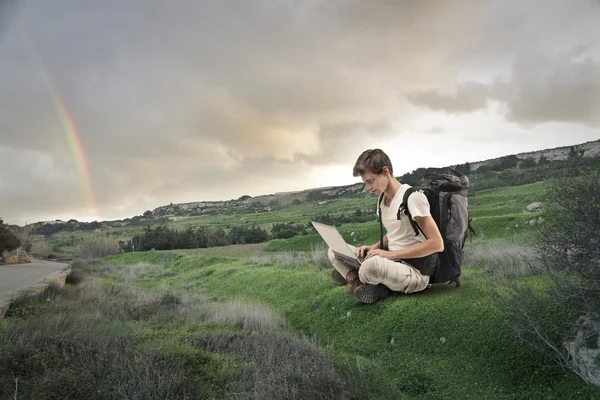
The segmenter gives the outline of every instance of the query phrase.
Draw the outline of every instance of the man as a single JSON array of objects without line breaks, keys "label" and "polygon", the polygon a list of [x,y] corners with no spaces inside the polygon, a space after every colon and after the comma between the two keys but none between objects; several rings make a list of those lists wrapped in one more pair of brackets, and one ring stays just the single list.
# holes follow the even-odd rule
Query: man
[{"label": "man", "polygon": [[381,213],[382,221],[387,233],[383,238],[383,249],[379,242],[369,246],[352,247],[356,255],[366,257],[358,270],[346,264],[329,250],[328,255],[334,267],[333,276],[334,281],[339,284],[346,284],[348,294],[354,295],[361,303],[372,303],[389,295],[393,291],[407,294],[422,291],[428,287],[430,277],[433,273],[437,262],[437,253],[444,250],[443,240],[436,224],[430,213],[428,200],[422,192],[418,191],[410,195],[407,201],[409,211],[413,218],[419,225],[423,233],[416,235],[407,215],[402,214],[401,219],[397,220],[397,214],[405,192],[410,186],[399,182],[394,176],[391,162],[388,156],[380,149],[364,151],[358,158],[353,169],[353,176],[360,176],[370,192],[379,195],[384,194],[381,204]]}]

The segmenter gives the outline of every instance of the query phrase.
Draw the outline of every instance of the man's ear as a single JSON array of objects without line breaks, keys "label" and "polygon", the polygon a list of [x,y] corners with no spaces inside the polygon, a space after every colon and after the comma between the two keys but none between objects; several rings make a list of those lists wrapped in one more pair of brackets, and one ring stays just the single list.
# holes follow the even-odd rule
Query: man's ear
[{"label": "man's ear", "polygon": [[386,166],[385,165],[382,169],[382,173],[385,177],[386,173],[387,173],[388,176],[390,172],[388,167]]}]

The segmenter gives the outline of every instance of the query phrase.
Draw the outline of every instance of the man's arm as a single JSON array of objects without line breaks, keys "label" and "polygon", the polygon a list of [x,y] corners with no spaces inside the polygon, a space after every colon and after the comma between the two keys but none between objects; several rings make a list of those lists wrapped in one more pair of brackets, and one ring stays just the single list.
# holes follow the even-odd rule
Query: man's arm
[{"label": "man's arm", "polygon": [[[367,258],[378,255],[382,257],[394,260],[401,259],[418,258],[427,256],[434,253],[444,251],[444,243],[438,228],[435,222],[431,216],[419,217],[420,216],[414,218],[421,228],[426,237],[426,240],[412,247],[404,249],[392,251],[386,251],[378,249],[369,251]],[[387,237],[386,237],[383,242],[386,243]]]},{"label": "man's arm", "polygon": [[391,259],[403,259],[424,257],[434,253],[444,251],[444,243],[438,228],[433,218],[430,216],[421,217],[417,216],[415,219],[419,225],[425,236],[426,240],[412,247],[391,252]]}]

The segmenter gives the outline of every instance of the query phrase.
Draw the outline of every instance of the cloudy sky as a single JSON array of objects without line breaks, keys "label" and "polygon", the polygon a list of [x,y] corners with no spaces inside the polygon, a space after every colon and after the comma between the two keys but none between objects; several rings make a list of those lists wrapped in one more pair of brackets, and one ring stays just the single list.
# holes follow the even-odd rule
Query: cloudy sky
[{"label": "cloudy sky", "polygon": [[451,0],[447,1],[361,0],[51,0],[0,1],[0,71],[0,217],[10,223],[22,224],[51,219],[103,220],[130,217],[164,204],[208,200],[218,200],[358,182],[351,172],[356,157],[367,148],[382,148],[390,155],[397,175],[422,167],[471,162],[520,152],[581,143],[600,139],[600,0]]}]

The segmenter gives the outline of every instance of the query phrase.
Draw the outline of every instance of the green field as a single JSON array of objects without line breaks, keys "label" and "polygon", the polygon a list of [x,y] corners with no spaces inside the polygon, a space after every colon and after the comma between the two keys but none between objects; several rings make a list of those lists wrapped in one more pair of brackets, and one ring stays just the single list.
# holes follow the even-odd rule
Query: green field
[{"label": "green field", "polygon": [[[261,379],[268,381],[271,389],[288,390],[285,398],[466,399],[600,399],[600,390],[582,382],[515,338],[510,315],[497,304],[495,293],[505,292],[506,284],[516,280],[528,283],[541,290],[547,285],[546,279],[527,266],[523,258],[529,250],[524,246],[543,225],[544,210],[532,213],[525,210],[529,203],[546,200],[544,183],[537,183],[516,187],[492,189],[473,194],[468,200],[476,234],[466,245],[467,257],[459,290],[450,285],[436,285],[425,292],[408,296],[396,295],[371,305],[359,304],[331,281],[331,271],[326,264],[321,238],[311,234],[267,243],[187,250],[137,252],[108,257],[85,268],[92,276],[101,276],[103,297],[129,311],[127,319],[117,312],[135,345],[157,349],[172,355],[190,354],[207,358],[198,369],[183,362],[182,373],[190,377],[202,376],[208,398],[235,398],[234,391],[262,391],[263,398],[278,398],[260,386]],[[301,205],[278,211],[244,215],[197,217],[173,222],[176,226],[210,224],[225,227],[242,220],[265,227],[284,221],[305,223],[318,214],[374,208],[375,197],[357,199],[343,199],[318,206]],[[168,314],[145,314],[122,300],[125,287],[151,296],[156,293],[171,294],[203,304],[203,311],[196,311],[190,300],[172,301],[177,307]],[[374,222],[341,225],[340,232],[352,244],[373,243],[379,239],[379,226]],[[15,330],[36,316],[22,304],[2,325],[4,329]],[[257,340],[267,349],[252,359],[234,351],[238,345],[252,353]],[[270,363],[281,366],[278,371],[262,369]],[[218,319],[207,318],[216,309],[222,311]],[[261,375],[247,376],[248,371],[268,371]],[[40,302],[47,310],[55,303]],[[0,337],[0,343],[10,344],[9,339]],[[144,317],[132,318],[141,312]]]}]

